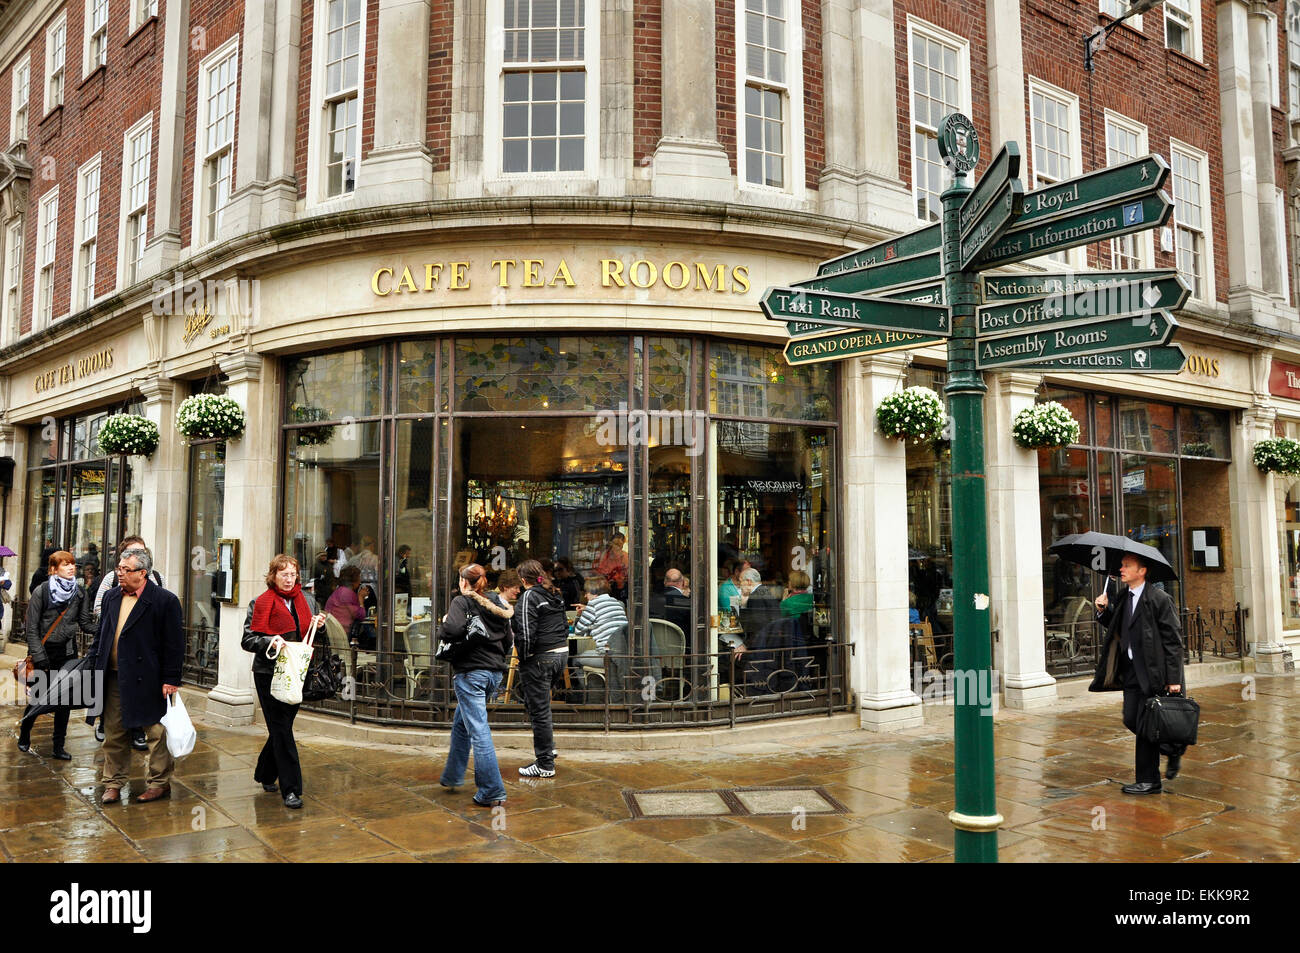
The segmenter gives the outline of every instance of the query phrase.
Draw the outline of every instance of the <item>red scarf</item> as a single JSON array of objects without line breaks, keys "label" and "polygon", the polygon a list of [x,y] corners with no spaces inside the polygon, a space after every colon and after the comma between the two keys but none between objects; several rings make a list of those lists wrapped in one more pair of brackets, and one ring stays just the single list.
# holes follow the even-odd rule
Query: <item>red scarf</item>
[{"label": "red scarf", "polygon": [[[300,640],[304,629],[299,626],[309,626],[311,617],[311,611],[304,596],[299,581],[289,592],[282,592],[273,586],[269,587],[255,602],[251,628],[253,632],[268,635],[287,635],[293,632]],[[285,600],[292,600],[298,616],[299,624],[295,624],[293,616],[285,604]]]}]

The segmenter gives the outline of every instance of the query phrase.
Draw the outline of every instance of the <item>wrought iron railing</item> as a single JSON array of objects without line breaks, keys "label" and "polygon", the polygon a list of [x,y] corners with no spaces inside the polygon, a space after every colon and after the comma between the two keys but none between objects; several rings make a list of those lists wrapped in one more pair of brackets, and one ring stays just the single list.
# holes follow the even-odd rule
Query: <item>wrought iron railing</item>
[{"label": "wrought iron railing", "polygon": [[[1179,611],[1188,660],[1203,662],[1208,654],[1212,658],[1241,659],[1248,650],[1244,637],[1244,623],[1249,610],[1237,603],[1233,608],[1206,610],[1199,606]],[[1045,633],[1046,667],[1050,674],[1060,676],[1091,674],[1095,671],[1104,634],[1103,628],[1091,619],[1070,624],[1047,624]]]},{"label": "wrought iron railing", "polygon": [[220,632],[217,628],[202,623],[197,626],[185,626],[186,648],[182,674],[185,684],[201,687],[211,687],[217,685]]},{"label": "wrought iron railing", "polygon": [[[671,655],[603,655],[598,666],[581,666],[571,655],[566,671],[553,687],[552,713],[556,727],[613,731],[686,727],[718,727],[776,718],[847,710],[850,706],[847,675],[850,647],[847,643],[817,642],[808,645],[748,651]],[[456,703],[450,668],[426,655],[402,652],[373,652],[352,648],[336,652],[345,669],[345,690],[332,699],[303,705],[304,709],[347,716],[354,721],[450,728]],[[527,726],[528,720],[513,671],[503,683],[503,693],[489,708],[490,722],[498,727]]]}]

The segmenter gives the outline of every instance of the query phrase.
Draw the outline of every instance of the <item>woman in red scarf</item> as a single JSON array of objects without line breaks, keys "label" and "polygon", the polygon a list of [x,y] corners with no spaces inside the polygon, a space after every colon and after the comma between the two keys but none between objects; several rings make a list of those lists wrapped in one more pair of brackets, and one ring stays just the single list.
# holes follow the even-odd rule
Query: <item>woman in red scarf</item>
[{"label": "woman in red scarf", "polygon": [[292,728],[299,706],[285,704],[272,696],[270,688],[275,662],[265,654],[269,648],[279,649],[288,641],[301,641],[314,621],[323,629],[326,614],[318,614],[313,598],[301,588],[298,563],[291,557],[281,554],[272,559],[266,577],[267,589],[250,604],[246,620],[242,647],[253,654],[253,671],[254,681],[268,731],[268,739],[259,755],[254,778],[268,792],[276,792],[278,783],[286,808],[301,809],[302,776]]}]

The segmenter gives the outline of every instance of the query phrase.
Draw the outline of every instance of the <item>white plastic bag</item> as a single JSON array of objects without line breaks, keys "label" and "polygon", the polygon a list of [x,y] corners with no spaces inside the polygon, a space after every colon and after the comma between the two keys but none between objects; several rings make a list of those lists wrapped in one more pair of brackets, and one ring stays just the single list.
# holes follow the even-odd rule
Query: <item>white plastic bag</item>
[{"label": "white plastic bag", "polygon": [[165,733],[165,739],[169,751],[174,758],[180,758],[192,752],[196,742],[196,731],[179,692],[169,695],[167,709],[161,720]]},{"label": "white plastic bag", "polygon": [[314,644],[314,636],[317,627],[314,619],[302,642],[285,642],[277,655],[273,654],[274,648],[268,647],[266,654],[268,658],[274,658],[276,663],[271,682],[271,693],[274,698],[286,704],[301,705],[303,684],[312,659]]}]

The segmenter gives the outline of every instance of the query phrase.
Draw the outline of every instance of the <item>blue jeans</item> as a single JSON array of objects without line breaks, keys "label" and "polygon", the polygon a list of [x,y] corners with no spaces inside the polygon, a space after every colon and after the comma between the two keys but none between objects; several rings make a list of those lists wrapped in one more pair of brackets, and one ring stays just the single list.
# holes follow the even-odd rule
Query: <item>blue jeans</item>
[{"label": "blue jeans", "polygon": [[506,799],[506,791],[500,772],[487,718],[486,703],[497,695],[504,673],[488,670],[474,670],[454,675],[453,684],[457,699],[448,755],[441,777],[443,785],[458,786],[463,783],[471,747],[474,754],[476,796],[479,801],[497,801]]}]

